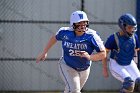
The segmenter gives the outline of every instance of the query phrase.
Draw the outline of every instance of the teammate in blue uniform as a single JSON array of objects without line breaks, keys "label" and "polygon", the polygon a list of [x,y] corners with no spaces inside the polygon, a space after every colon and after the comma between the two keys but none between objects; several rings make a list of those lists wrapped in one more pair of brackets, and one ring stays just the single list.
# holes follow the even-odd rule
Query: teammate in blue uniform
[{"label": "teammate in blue uniform", "polygon": [[[106,55],[105,46],[104,48],[103,42],[97,33],[93,30],[89,28],[88,29],[89,21],[85,12],[81,11],[76,11],[71,14],[70,23],[70,27],[61,27],[56,34],[57,35],[52,36],[44,50],[42,54],[38,56],[37,60],[37,64],[40,60],[44,60],[47,56],[47,54],[50,48],[58,41],[62,41],[63,55],[59,63],[59,71],[62,78],[65,83],[65,89],[64,93],[81,93],[81,90],[88,78],[90,71],[91,61],[98,61],[103,59]],[[94,50],[96,50],[96,54],[95,52],[93,53]]]},{"label": "teammate in blue uniform", "polygon": [[[133,59],[136,51],[140,50],[140,46],[137,35],[135,33],[137,30],[137,23],[134,17],[130,14],[125,14],[121,16],[118,21],[118,24],[121,30],[120,31],[115,33],[111,35],[110,35],[105,44],[107,56],[109,52],[110,51],[111,51],[110,56],[109,68],[112,75],[118,80],[122,82],[122,87],[120,91],[120,93],[128,93],[133,92],[135,84],[138,85],[140,85],[140,73],[138,69],[136,64]],[[107,64],[107,57],[103,60],[103,73],[105,77],[108,77]]]}]

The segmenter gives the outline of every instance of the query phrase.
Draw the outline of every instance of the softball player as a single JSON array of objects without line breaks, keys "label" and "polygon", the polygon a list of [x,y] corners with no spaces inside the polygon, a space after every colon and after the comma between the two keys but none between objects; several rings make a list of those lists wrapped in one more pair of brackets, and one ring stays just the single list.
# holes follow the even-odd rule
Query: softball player
[{"label": "softball player", "polygon": [[[134,61],[133,58],[136,51],[140,49],[140,46],[137,35],[135,33],[137,30],[137,24],[135,18],[130,14],[125,14],[121,16],[118,21],[118,24],[121,30],[121,31],[118,32],[111,35],[107,40],[105,44],[107,55],[111,50],[110,57],[109,68],[112,75],[118,80],[122,82],[122,87],[120,91],[120,93],[128,93],[133,92],[134,88],[134,85],[140,85],[140,73],[137,67],[137,65]],[[103,73],[105,77],[108,77],[107,66],[107,56],[103,61]]]},{"label": "softball player", "polygon": [[[37,64],[40,60],[44,60],[46,57],[49,50],[56,42],[57,41],[62,41],[63,55],[64,56],[60,59],[59,66],[59,71],[62,78],[65,83],[65,89],[64,93],[81,93],[81,90],[88,78],[90,71],[91,61],[97,61],[101,60],[106,57],[105,48],[103,42],[99,36],[100,35],[97,35],[96,31],[93,30],[88,28],[89,21],[85,12],[81,11],[76,11],[71,14],[70,23],[71,26],[69,27],[61,27],[57,33],[53,36],[52,37],[45,48],[42,54],[38,56],[37,60]],[[93,54],[93,50],[95,50],[98,52]]]}]

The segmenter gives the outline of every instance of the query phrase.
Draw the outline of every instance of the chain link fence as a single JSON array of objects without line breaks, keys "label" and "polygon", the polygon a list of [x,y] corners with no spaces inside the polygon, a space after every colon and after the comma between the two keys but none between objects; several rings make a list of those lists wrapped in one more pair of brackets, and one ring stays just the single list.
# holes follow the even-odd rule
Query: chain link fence
[{"label": "chain link fence", "polygon": [[[57,62],[61,56],[61,43],[57,43],[50,51],[47,59],[43,62],[37,65],[35,61],[39,53],[41,53],[47,42],[52,35],[56,33],[59,28],[63,26],[69,26],[69,17],[71,13],[75,10],[85,10],[88,15],[90,20],[90,27],[98,31],[104,41],[106,40],[108,35],[109,35],[115,31],[118,31],[116,20],[114,22],[113,18],[118,19],[115,17],[121,13],[119,11],[118,14],[112,16],[112,18],[108,18],[108,13],[107,15],[105,11],[101,11],[97,6],[103,1],[96,0],[92,1],[92,0],[87,1],[81,0],[57,0],[59,1],[53,0],[0,0],[0,58],[0,90],[3,91],[60,91],[64,89],[64,84],[59,76],[59,74],[57,66]],[[98,91],[105,90],[117,90],[120,83],[116,81],[111,77],[106,81],[102,78],[99,80],[96,79],[96,77],[103,77],[100,75],[101,67],[101,62],[94,65],[92,70],[99,72],[97,73],[91,74],[91,77],[84,88],[84,90],[100,90]],[[126,0],[122,2],[127,1],[127,4],[121,6],[126,8],[129,4],[131,7],[127,9],[130,9],[133,14],[134,12],[134,6],[135,1],[129,1]],[[120,4],[121,0],[115,1],[108,0],[107,2],[110,2]],[[91,86],[91,82],[95,82],[95,85]],[[104,6],[108,5],[108,3],[104,3]],[[114,83],[114,88],[112,85],[112,80]],[[112,20],[107,22],[106,19]],[[100,13],[104,12],[104,16]],[[105,7],[109,10],[111,8]],[[109,86],[102,86],[106,84]],[[110,3],[109,5],[113,7]],[[96,11],[91,11],[94,10],[96,9]],[[118,8],[117,6],[114,8]]]}]

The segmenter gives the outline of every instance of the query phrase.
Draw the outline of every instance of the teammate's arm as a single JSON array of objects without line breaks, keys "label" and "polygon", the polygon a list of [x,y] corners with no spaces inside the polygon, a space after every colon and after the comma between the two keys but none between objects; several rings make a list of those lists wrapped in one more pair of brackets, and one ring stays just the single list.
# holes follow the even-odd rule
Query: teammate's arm
[{"label": "teammate's arm", "polygon": [[136,53],[138,51],[140,51],[140,48],[135,49]]},{"label": "teammate's arm", "polygon": [[106,51],[104,50],[100,52],[97,52],[99,53],[89,55],[86,51],[80,51],[81,55],[81,57],[84,57],[88,59],[89,60],[94,61],[98,61],[104,59],[106,56]]},{"label": "teammate's arm", "polygon": [[90,60],[94,61],[98,61],[103,60],[106,56],[106,51],[104,50],[95,54],[91,54],[90,56]]},{"label": "teammate's arm", "polygon": [[106,56],[102,61],[102,70],[104,77],[108,77],[109,76],[108,72],[107,61],[107,57],[110,50],[108,49],[106,49]]},{"label": "teammate's arm", "polygon": [[44,50],[37,58],[36,63],[39,63],[40,60],[43,60],[44,61],[47,56],[47,53],[52,46],[57,42],[57,40],[55,36],[56,35],[52,36],[44,49]]}]

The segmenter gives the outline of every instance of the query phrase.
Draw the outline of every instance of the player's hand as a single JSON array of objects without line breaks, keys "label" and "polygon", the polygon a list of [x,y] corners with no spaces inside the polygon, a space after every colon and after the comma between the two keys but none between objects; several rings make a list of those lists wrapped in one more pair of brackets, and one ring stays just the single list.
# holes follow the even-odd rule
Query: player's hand
[{"label": "player's hand", "polygon": [[46,59],[47,55],[47,53],[45,54],[43,53],[37,57],[36,62],[37,63],[41,62],[39,61],[44,61]]},{"label": "player's hand", "polygon": [[80,51],[81,56],[79,57],[83,57],[88,59],[89,61],[90,59],[90,55],[85,51]]},{"label": "player's hand", "polygon": [[103,67],[103,76],[106,78],[110,77],[109,76],[109,75],[108,71],[106,67]]}]

